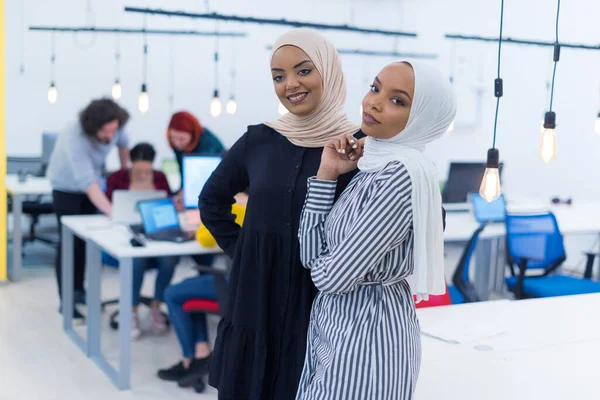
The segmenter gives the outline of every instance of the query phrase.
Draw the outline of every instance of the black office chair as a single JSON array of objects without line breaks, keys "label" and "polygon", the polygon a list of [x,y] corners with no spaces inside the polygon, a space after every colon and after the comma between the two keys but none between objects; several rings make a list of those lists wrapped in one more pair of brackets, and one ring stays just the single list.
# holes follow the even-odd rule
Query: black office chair
[{"label": "black office chair", "polygon": [[[30,218],[29,236],[23,236],[23,245],[37,241],[50,245],[56,248],[59,241],[53,238],[38,234],[36,231],[41,216],[54,214],[54,210],[52,198],[48,196],[39,196],[28,196],[22,200],[22,212]],[[19,174],[39,177],[44,176],[47,166],[39,157],[7,157],[7,174]],[[9,212],[12,212],[12,196],[8,195],[7,204]]]}]

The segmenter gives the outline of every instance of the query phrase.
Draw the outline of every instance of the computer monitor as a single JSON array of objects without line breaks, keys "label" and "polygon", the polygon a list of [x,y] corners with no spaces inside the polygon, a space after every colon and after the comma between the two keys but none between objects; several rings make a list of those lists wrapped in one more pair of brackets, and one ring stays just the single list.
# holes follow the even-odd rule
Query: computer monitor
[{"label": "computer monitor", "polygon": [[138,203],[138,207],[144,227],[144,231],[146,235],[151,235],[157,232],[180,227],[178,215],[174,204],[172,198],[166,198],[160,199],[142,201]]},{"label": "computer monitor", "polygon": [[58,134],[50,132],[44,132],[42,135],[42,152],[41,159],[43,163],[47,164],[49,161],[54,148],[56,143]]},{"label": "computer monitor", "polygon": [[[443,189],[442,196],[442,202],[446,204],[459,203],[467,203],[467,197],[468,193],[478,193],[485,170],[485,162],[451,162],[448,177]],[[503,166],[503,162],[500,165],[500,175],[502,174]]]},{"label": "computer monitor", "polygon": [[183,190],[183,201],[185,208],[192,209],[198,207],[198,197],[205,184],[222,159],[221,155],[213,154],[197,154],[195,155],[186,155],[183,159],[183,180],[182,184]]}]

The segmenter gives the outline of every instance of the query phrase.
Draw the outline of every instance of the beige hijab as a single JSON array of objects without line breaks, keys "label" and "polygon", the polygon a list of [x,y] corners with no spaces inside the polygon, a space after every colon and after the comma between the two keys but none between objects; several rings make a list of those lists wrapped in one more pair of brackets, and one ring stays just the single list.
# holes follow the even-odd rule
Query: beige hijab
[{"label": "beige hijab", "polygon": [[349,120],[343,109],[346,98],[346,87],[339,55],[331,42],[321,34],[311,29],[299,28],[290,31],[280,37],[272,48],[271,59],[276,51],[283,46],[290,45],[297,47],[305,52],[314,64],[322,78],[323,86],[323,94],[320,104],[312,114],[302,117],[289,113],[277,120],[264,123],[288,138],[290,142],[297,146],[304,147],[323,147],[330,139],[343,135],[356,133],[360,128]]}]

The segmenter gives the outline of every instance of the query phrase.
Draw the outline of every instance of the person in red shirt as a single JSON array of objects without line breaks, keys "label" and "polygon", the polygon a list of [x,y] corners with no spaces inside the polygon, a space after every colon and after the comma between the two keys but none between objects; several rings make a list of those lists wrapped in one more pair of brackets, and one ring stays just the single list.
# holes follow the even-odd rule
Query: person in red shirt
[{"label": "person in red shirt", "polygon": [[[166,318],[159,308],[164,300],[164,293],[170,282],[179,259],[178,257],[153,257],[133,259],[133,316],[131,336],[133,340],[137,339],[142,335],[137,310],[140,300],[140,294],[146,269],[155,268],[159,271],[156,277],[154,297],[151,307],[152,331],[156,334],[162,334],[168,330]],[[108,177],[106,193],[108,198],[112,200],[112,195],[115,190],[165,190],[169,197],[173,195],[164,172],[153,170],[153,164],[156,153],[152,145],[145,143],[139,143],[130,150],[131,167],[114,172]]]}]

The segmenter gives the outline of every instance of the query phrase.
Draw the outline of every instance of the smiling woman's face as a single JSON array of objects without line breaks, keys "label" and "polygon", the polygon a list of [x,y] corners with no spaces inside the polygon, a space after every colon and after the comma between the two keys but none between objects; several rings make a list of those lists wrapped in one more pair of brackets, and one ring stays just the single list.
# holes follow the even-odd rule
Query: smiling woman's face
[{"label": "smiling woman's face", "polygon": [[320,104],[323,92],[323,86],[322,79],[315,66],[306,53],[297,47],[288,45],[280,48],[274,53],[271,63],[271,68],[275,91],[280,101],[289,112],[298,116],[307,116],[314,112]]},{"label": "smiling woman's face", "polygon": [[415,78],[412,66],[405,63],[394,63],[385,67],[375,79],[363,101],[362,131],[367,135],[375,138],[386,139],[394,137],[405,128],[409,118],[415,86]]}]

